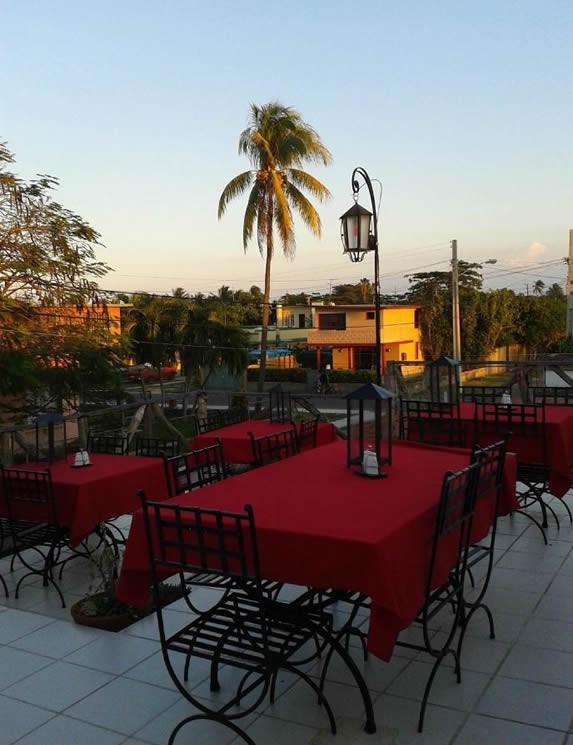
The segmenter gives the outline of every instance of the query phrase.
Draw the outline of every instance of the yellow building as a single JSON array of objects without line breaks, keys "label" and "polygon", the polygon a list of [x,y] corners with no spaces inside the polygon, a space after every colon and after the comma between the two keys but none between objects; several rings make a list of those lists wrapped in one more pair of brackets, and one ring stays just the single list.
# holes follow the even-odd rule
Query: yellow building
[{"label": "yellow building", "polygon": [[73,326],[83,326],[93,331],[103,330],[113,335],[121,335],[121,309],[132,306],[127,305],[101,302],[89,302],[84,305],[68,306],[51,306],[38,308],[38,312],[45,317],[47,325],[58,327]]},{"label": "yellow building", "polygon": [[[313,328],[307,331],[307,346],[316,349],[318,359],[321,348],[332,347],[333,369],[374,369],[376,364],[375,335],[376,337],[374,304],[366,305],[326,305],[313,307]],[[381,325],[381,360],[383,373],[388,361],[422,361],[421,335],[418,319],[420,306],[384,305],[381,309],[380,317]]]}]

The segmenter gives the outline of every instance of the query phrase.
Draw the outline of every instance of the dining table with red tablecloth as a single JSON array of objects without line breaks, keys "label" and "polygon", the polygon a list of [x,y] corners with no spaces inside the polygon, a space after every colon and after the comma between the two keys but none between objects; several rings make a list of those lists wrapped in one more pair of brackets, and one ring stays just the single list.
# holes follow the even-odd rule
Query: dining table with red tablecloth
[{"label": "dining table with red tablecloth", "polygon": [[[73,456],[51,462],[35,462],[14,466],[20,469],[35,470],[46,470],[50,472],[58,523],[67,526],[70,532],[70,544],[76,545],[95,528],[98,523],[125,514],[130,514],[140,506],[137,490],[144,488],[161,500],[168,497],[164,464],[162,458],[96,453],[90,453],[91,465],[75,467]],[[33,506],[28,505],[27,519],[34,519]],[[47,516],[38,514],[38,522]],[[3,503],[0,508],[5,510]]]},{"label": "dining table with red tablecloth", "polygon": [[[572,487],[573,452],[573,407],[554,405],[545,405],[544,410],[546,445],[545,452],[549,469],[549,489],[554,496],[562,497]],[[460,418],[465,424],[468,446],[473,441],[476,415],[481,417],[484,408],[478,404],[466,402],[460,402]],[[502,440],[507,434],[503,429],[503,423],[500,423],[500,430],[496,435]],[[527,443],[523,443],[523,461],[527,463]],[[481,445],[488,444],[481,441]]]},{"label": "dining table with red tablecloth", "polygon": [[[284,422],[259,419],[251,419],[209,431],[198,435],[192,438],[191,445],[192,450],[200,449],[215,444],[218,439],[222,442],[223,456],[226,463],[251,463],[255,460],[249,432],[255,437],[259,437],[294,429],[298,432],[299,423],[288,421]],[[330,443],[337,439],[336,428],[329,422],[318,422],[316,444],[318,446]]]},{"label": "dining table with red tablecloth", "polygon": [[[261,576],[266,579],[316,588],[339,588],[366,593],[372,601],[368,639],[369,650],[383,659],[389,659],[399,632],[411,624],[423,602],[442,481],[446,471],[458,471],[470,463],[470,450],[439,448],[397,441],[392,449],[392,464],[385,467],[387,478],[366,479],[346,464],[346,442],[337,441],[173,498],[170,503],[241,512],[245,504],[251,504],[254,510]],[[151,580],[142,510],[134,513],[117,590],[119,599],[136,605],[146,603]],[[499,513],[505,514],[515,509],[515,460],[511,455],[506,462]],[[492,501],[482,499],[474,517],[472,539],[479,540],[487,535],[492,519]],[[456,557],[443,555],[441,570],[445,577]],[[146,497],[153,501],[153,491],[146,488]]]}]

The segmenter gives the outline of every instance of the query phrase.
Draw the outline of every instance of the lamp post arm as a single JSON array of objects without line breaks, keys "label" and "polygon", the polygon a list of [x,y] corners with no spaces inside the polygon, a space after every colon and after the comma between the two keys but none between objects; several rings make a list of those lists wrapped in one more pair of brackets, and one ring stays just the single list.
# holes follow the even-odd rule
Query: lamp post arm
[{"label": "lamp post arm", "polygon": [[379,260],[378,227],[378,212],[371,180],[366,170],[362,167],[356,167],[353,172],[351,179],[353,194],[356,200],[359,191],[361,187],[356,176],[361,176],[367,188],[370,195],[373,219],[372,247],[374,254],[374,288],[375,310],[375,339],[376,385],[382,386],[381,344],[381,305],[380,301]]}]

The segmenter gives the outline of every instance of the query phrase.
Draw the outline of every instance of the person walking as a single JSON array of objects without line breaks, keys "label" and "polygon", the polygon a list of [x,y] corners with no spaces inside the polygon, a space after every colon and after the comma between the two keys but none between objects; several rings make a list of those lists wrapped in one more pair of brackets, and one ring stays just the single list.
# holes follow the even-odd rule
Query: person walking
[{"label": "person walking", "polygon": [[319,392],[322,394],[328,393],[330,389],[329,381],[327,372],[325,368],[323,368],[320,373],[319,378]]}]

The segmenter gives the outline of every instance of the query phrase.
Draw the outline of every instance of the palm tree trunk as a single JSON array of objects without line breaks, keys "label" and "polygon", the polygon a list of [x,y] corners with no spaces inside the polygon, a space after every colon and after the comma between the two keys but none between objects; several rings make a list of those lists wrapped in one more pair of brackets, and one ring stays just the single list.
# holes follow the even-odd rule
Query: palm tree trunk
[{"label": "palm tree trunk", "polygon": [[261,348],[259,378],[257,388],[257,393],[262,393],[264,389],[265,374],[266,370],[268,330],[270,311],[271,268],[273,252],[273,222],[272,218],[273,212],[273,205],[272,200],[269,200],[267,230],[267,242],[265,264],[264,291],[260,350]]}]

